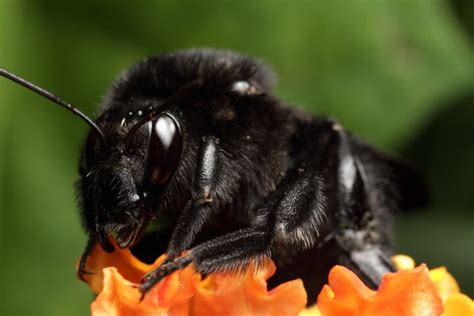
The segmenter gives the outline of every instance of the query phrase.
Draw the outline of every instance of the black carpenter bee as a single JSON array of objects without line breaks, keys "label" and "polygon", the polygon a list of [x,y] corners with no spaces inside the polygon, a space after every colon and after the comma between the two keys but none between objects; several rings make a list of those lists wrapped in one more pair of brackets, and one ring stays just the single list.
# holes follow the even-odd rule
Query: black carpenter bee
[{"label": "black carpenter bee", "polygon": [[144,260],[163,251],[167,251],[167,261],[144,277],[139,288],[143,295],[165,276],[192,263],[200,274],[243,271],[250,262],[261,263],[271,257],[277,264],[277,273],[270,281],[270,287],[290,279],[302,278],[312,303],[325,281],[330,268],[337,264],[345,265],[357,273],[369,286],[376,287],[385,272],[392,271],[390,237],[391,218],[398,210],[424,206],[427,200],[426,186],[422,176],[410,166],[374,149],[347,131],[333,119],[313,116],[283,102],[272,94],[273,75],[260,61],[231,52],[206,49],[193,49],[150,57],[138,63],[118,78],[103,101],[98,118],[94,122],[74,107],[48,92],[4,70],[0,70],[0,74],[44,96],[76,113],[92,127],[87,137],[80,160],[78,188],[82,217],[89,241],[80,262],[80,276],[84,275],[88,256],[96,242],[107,252],[114,252],[113,239],[119,248],[130,247],[137,256],[142,255]]}]

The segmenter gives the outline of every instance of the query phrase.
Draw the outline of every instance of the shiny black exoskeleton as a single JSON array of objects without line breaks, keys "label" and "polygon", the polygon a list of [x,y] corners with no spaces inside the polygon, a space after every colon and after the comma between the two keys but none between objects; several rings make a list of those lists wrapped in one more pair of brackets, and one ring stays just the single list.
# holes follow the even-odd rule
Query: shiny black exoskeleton
[{"label": "shiny black exoskeleton", "polygon": [[168,258],[163,264],[143,278],[140,290],[144,294],[165,276],[192,263],[201,274],[224,271],[242,271],[251,262],[259,264],[270,257],[277,263],[277,274],[269,281],[272,286],[290,279],[303,278],[310,304],[326,280],[330,268],[336,264],[348,266],[371,286],[376,287],[383,273],[391,270],[390,224],[392,215],[398,210],[419,207],[426,203],[426,189],[422,176],[409,166],[374,149],[354,136],[331,118],[316,117],[284,103],[272,94],[273,76],[263,64],[251,58],[230,52],[210,50],[186,50],[148,58],[129,69],[115,82],[100,108],[100,114],[88,136],[81,158],[78,187],[83,219],[90,240],[80,263],[80,273],[84,273],[88,255],[95,244],[99,243],[108,252],[114,251],[113,239],[119,248],[131,247],[132,251],[145,258],[166,250]]}]

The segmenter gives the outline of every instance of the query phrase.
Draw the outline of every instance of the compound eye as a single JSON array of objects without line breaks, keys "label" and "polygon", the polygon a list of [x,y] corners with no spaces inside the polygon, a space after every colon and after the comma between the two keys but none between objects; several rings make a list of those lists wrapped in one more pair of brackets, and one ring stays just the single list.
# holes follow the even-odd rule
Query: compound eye
[{"label": "compound eye", "polygon": [[160,114],[157,119],[151,122],[151,130],[149,154],[149,168],[150,180],[152,184],[163,185],[167,183],[177,168],[181,154],[182,146],[182,136],[177,122],[174,118],[167,114]]}]

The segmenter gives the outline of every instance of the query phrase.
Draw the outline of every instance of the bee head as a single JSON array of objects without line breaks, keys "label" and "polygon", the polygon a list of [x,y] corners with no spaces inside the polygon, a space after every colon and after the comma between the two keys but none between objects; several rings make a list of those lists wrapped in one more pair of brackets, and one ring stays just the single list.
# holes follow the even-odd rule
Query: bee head
[{"label": "bee head", "polygon": [[132,246],[141,238],[150,220],[155,214],[152,210],[150,192],[155,196],[164,190],[178,167],[180,160],[183,142],[180,125],[177,118],[168,111],[157,112],[154,107],[147,107],[142,110],[125,112],[120,110],[111,109],[103,113],[96,122],[101,129],[105,131],[106,147],[96,132],[92,129],[87,138],[83,152],[80,170],[81,178],[80,189],[86,211],[87,227],[93,226],[99,240],[105,249],[112,249],[108,239],[112,236],[121,248]]}]

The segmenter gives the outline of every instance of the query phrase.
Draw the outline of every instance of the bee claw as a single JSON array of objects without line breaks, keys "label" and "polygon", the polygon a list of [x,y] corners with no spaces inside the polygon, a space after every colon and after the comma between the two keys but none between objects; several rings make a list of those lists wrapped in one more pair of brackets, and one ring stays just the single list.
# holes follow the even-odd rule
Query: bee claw
[{"label": "bee claw", "polygon": [[150,290],[159,282],[169,274],[170,272],[160,266],[159,268],[150,272],[142,278],[141,283],[139,286],[139,290],[142,294],[142,298],[140,299],[143,299],[144,295]]},{"label": "bee claw", "polygon": [[146,292],[142,292],[140,298],[139,299],[139,303],[141,303],[144,299]]},{"label": "bee claw", "polygon": [[78,270],[77,274],[80,280],[82,280],[84,282],[88,283],[88,280],[85,279],[85,275],[97,275],[97,273],[92,271],[84,270]]},{"label": "bee claw", "polygon": [[141,303],[144,299],[149,290],[153,287],[154,283],[151,286],[144,281],[142,279],[142,283],[140,284],[134,284],[130,285],[132,288],[137,289],[141,293],[138,304],[139,303]]}]

